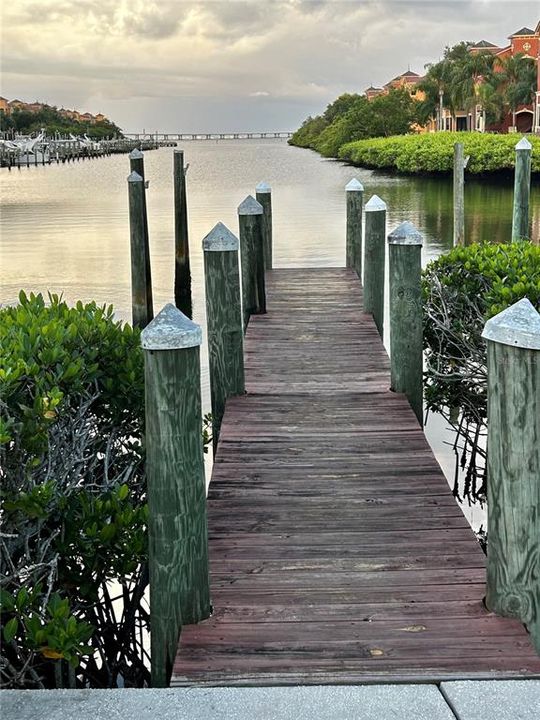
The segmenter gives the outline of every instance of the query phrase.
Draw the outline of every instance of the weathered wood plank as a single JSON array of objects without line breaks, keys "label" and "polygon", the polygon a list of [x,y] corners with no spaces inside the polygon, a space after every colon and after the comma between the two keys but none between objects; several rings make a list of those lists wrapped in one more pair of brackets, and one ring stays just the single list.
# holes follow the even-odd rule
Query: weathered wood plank
[{"label": "weathered wood plank", "polygon": [[361,312],[362,291],[354,270],[334,269],[299,270],[289,269],[267,272],[268,315],[252,315],[245,339],[246,395],[227,400],[208,498],[211,583],[214,614],[208,621],[183,629],[172,682],[176,685],[257,685],[431,680],[540,674],[540,663],[520,622],[496,617],[485,609],[485,557],[452,495],[405,395],[390,392],[389,361],[372,318]]}]

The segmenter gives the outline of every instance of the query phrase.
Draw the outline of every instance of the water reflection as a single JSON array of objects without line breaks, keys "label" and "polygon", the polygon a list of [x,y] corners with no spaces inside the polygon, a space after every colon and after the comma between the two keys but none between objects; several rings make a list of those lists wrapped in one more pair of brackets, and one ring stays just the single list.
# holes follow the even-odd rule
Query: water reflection
[{"label": "water reflection", "polygon": [[[323,159],[316,153],[288,146],[283,140],[193,142],[184,144],[186,161],[190,163],[188,178],[191,253],[195,320],[205,326],[201,241],[216,222],[221,221],[237,233],[236,206],[264,179],[273,186],[275,266],[343,266],[345,245],[345,184],[356,175],[365,186],[366,199],[376,193],[387,202],[390,228],[407,219],[415,223],[425,236],[424,263],[452,246],[452,183],[450,179],[401,177],[351,167],[339,162]],[[120,317],[130,318],[130,286],[129,243],[126,178],[129,172],[128,156],[116,155],[97,160],[0,172],[2,194],[0,303],[14,303],[20,288],[36,292],[61,292],[68,301],[95,299],[99,303],[113,303]],[[173,241],[172,148],[165,148],[146,153],[146,176],[150,181],[148,200],[155,308],[173,299]],[[470,179],[466,184],[466,226],[469,239],[502,242],[510,238],[512,194],[512,184]],[[532,228],[537,242],[540,237],[540,193],[537,185],[531,193]],[[453,451],[441,444],[441,430],[436,429],[437,455],[447,470],[453,466]],[[206,409],[209,404],[206,350],[203,344],[203,396]]]}]

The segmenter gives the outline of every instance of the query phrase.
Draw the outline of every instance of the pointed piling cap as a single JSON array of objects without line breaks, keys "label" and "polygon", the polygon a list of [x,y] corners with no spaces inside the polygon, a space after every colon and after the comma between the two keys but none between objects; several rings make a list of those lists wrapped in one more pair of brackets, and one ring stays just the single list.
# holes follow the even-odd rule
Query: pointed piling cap
[{"label": "pointed piling cap", "polygon": [[373,195],[370,199],[366,204],[364,208],[366,212],[382,211],[386,211],[387,207],[386,203],[377,195]]},{"label": "pointed piling cap", "polygon": [[388,237],[388,242],[391,244],[406,245],[418,245],[422,246],[423,242],[422,236],[413,224],[407,221],[405,221],[390,233]]},{"label": "pointed piling cap", "polygon": [[254,198],[249,194],[244,201],[239,205],[238,210],[238,215],[256,215],[263,214],[264,210],[261,204]]},{"label": "pointed piling cap", "polygon": [[488,320],[481,335],[484,339],[503,344],[533,350],[540,350],[540,315],[528,299],[523,298],[497,315]]},{"label": "pointed piling cap", "polygon": [[345,189],[348,192],[355,191],[359,192],[363,192],[364,188],[362,184],[357,178],[352,178],[346,186]]},{"label": "pointed piling cap", "polygon": [[168,303],[161,311],[141,333],[141,342],[144,350],[174,350],[199,346],[203,340],[200,326],[193,322],[177,309],[173,304]]},{"label": "pointed piling cap", "polygon": [[142,176],[138,173],[136,171],[132,171],[134,172],[131,172],[127,179],[128,182],[142,182],[143,180]]},{"label": "pointed piling cap", "polygon": [[256,185],[256,193],[259,194],[264,194],[271,193],[271,187],[266,181],[262,181]]},{"label": "pointed piling cap", "polygon": [[518,150],[532,150],[532,145],[529,140],[525,137],[521,137],[523,138],[515,145],[515,149]]},{"label": "pointed piling cap", "polygon": [[144,154],[140,149],[136,148],[134,148],[129,154],[129,159],[140,159],[144,158]]},{"label": "pointed piling cap", "polygon": [[239,243],[238,239],[223,223],[219,222],[214,227],[205,237],[202,243],[203,251],[238,251]]}]

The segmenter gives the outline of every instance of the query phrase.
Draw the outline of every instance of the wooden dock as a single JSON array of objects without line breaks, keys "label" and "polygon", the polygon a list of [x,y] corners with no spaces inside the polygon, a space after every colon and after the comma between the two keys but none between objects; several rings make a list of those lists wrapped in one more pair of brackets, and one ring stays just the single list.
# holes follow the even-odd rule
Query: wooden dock
[{"label": "wooden dock", "polygon": [[485,559],[404,396],[389,392],[389,361],[371,316],[362,313],[361,287],[354,271],[344,269],[274,270],[267,275],[268,314],[251,317],[245,343],[247,395],[228,400],[208,497],[209,545],[213,617],[182,631],[171,685],[266,685],[436,681],[445,679],[540,676],[540,662],[520,621],[493,616],[484,608]]}]

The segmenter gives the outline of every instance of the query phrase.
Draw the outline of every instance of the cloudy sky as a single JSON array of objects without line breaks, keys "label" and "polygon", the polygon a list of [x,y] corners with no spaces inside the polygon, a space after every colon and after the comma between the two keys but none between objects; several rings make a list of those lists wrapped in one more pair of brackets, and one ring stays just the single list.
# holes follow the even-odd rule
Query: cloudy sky
[{"label": "cloudy sky", "polygon": [[127,131],[147,130],[174,131],[288,130],[296,128],[306,115],[317,113],[344,91],[361,92],[370,84],[379,85],[410,67],[420,74],[425,63],[438,59],[444,46],[463,40],[487,40],[502,45],[509,34],[525,25],[534,27],[540,18],[539,3],[514,0],[378,1],[356,0],[228,0],[205,2],[155,0],[4,0],[2,12],[2,95],[10,99],[39,100],[91,112],[104,112]]}]

